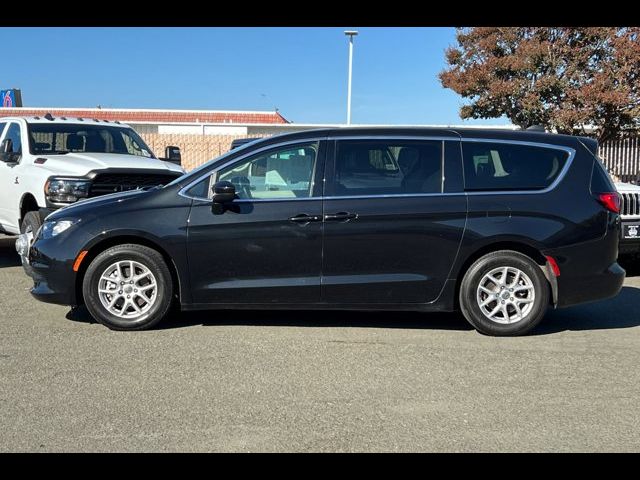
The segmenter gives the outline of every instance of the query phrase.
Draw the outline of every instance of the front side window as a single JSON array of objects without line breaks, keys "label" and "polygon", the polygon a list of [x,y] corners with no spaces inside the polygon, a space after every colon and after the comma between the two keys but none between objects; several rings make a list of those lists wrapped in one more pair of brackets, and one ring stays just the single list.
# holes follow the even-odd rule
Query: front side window
[{"label": "front side window", "polygon": [[532,190],[543,189],[551,185],[560,173],[568,158],[568,152],[559,149],[518,144],[483,142],[463,142],[465,190],[470,191],[495,190]]},{"label": "front side window", "polygon": [[216,181],[228,181],[234,184],[238,198],[243,199],[252,199],[307,198],[312,195],[314,173],[318,148],[318,142],[283,147],[251,157],[220,170],[217,175]]},{"label": "front side window", "polygon": [[155,158],[151,150],[133,129],[107,125],[79,124],[39,123],[28,125],[33,155],[41,155],[66,154],[71,152],[86,153],[109,153],[122,154]]},{"label": "front side window", "polygon": [[442,189],[442,141],[338,141],[336,153],[334,189],[335,195],[342,196],[441,193]]}]

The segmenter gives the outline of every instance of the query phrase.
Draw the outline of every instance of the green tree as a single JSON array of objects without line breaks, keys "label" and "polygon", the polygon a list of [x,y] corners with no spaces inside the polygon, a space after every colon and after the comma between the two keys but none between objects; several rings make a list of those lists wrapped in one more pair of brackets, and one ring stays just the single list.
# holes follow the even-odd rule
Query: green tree
[{"label": "green tree", "polygon": [[555,28],[549,27],[476,27],[456,29],[457,46],[446,49],[447,68],[438,75],[443,86],[451,89],[470,101],[460,109],[460,118],[496,118],[504,115],[514,124],[524,128],[534,125],[541,125],[559,132],[585,134],[585,127],[594,127],[599,141],[605,141],[640,126],[640,27]]}]

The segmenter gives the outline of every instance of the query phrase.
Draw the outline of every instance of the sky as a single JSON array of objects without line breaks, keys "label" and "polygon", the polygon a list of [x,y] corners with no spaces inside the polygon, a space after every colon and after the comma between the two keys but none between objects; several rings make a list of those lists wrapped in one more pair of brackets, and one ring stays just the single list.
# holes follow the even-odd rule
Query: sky
[{"label": "sky", "polygon": [[0,44],[10,48],[13,68],[3,68],[0,77],[0,89],[21,88],[24,107],[76,107],[245,110],[279,110],[284,117],[296,123],[344,123],[346,119],[348,40],[342,30],[355,28],[359,33],[354,42],[352,97],[352,124],[509,124],[506,119],[461,121],[459,111],[464,99],[440,85],[437,75],[445,66],[444,50],[455,43],[455,28],[379,28],[350,26],[346,28],[156,28],[0,28]]}]

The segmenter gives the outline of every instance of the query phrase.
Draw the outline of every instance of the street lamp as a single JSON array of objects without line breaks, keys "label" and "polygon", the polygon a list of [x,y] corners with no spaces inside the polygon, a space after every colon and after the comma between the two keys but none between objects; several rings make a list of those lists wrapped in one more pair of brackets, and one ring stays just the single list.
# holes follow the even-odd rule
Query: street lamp
[{"label": "street lamp", "polygon": [[358,35],[358,31],[352,30],[344,31],[344,34],[349,37],[349,57],[348,80],[348,87],[347,110],[347,125],[351,125],[351,95],[352,73],[352,68],[353,46],[353,37]]}]

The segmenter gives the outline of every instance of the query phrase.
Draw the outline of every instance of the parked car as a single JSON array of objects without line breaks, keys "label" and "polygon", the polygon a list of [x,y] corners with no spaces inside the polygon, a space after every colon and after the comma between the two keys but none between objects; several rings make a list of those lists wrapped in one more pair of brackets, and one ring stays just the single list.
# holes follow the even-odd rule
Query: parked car
[{"label": "parked car", "polygon": [[105,194],[168,183],[185,172],[180,164],[180,152],[174,147],[168,147],[172,158],[158,159],[151,150],[131,127],[122,123],[84,119],[55,118],[48,114],[44,117],[8,117],[0,119],[0,233],[16,234],[24,232],[31,236],[36,232],[47,215],[57,209],[83,199],[95,197]]},{"label": "parked car", "polygon": [[626,183],[616,183],[615,186],[621,197],[621,209],[620,214],[622,222],[622,227],[620,244],[619,249],[621,255],[632,255],[637,257],[640,253],[640,186]]},{"label": "parked car", "polygon": [[597,143],[587,138],[523,131],[408,128],[338,128],[301,132],[272,137],[234,149],[160,188],[115,194],[82,202],[50,215],[30,247],[24,237],[17,246],[35,283],[31,294],[43,301],[69,305],[85,304],[92,316],[114,330],[140,330],[159,324],[176,300],[184,310],[209,309],[326,309],[452,311],[458,308],[475,328],[489,335],[520,335],[539,324],[549,306],[562,307],[612,297],[620,291],[626,272],[616,263],[620,234],[619,195],[596,155]]}]

